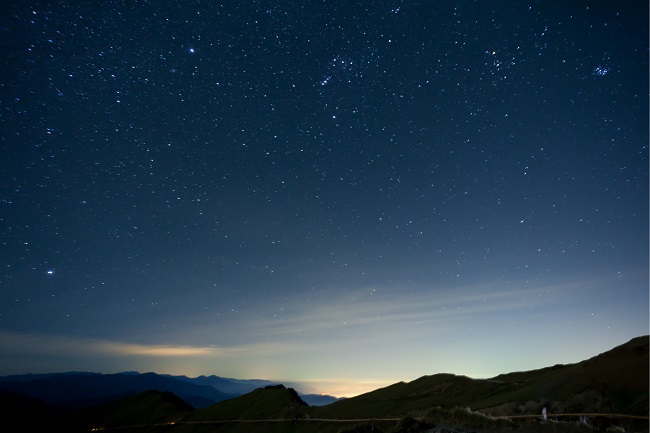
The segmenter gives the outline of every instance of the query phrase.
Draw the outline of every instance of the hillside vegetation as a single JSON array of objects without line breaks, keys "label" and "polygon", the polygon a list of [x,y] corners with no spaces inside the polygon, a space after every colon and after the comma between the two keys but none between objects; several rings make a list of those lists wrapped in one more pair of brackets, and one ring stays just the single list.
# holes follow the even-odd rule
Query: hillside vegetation
[{"label": "hillside vegetation", "polygon": [[559,365],[538,370],[501,375],[491,379],[476,379],[448,374],[425,376],[408,383],[401,382],[381,389],[314,409],[313,414],[320,417],[341,417],[345,418],[362,417],[401,416],[415,412],[420,413],[436,406],[444,408],[464,407],[494,415],[540,414],[543,406],[547,404],[551,413],[583,413],[588,412],[648,415],[648,361],[648,336],[633,339],[626,344],[577,364]]}]

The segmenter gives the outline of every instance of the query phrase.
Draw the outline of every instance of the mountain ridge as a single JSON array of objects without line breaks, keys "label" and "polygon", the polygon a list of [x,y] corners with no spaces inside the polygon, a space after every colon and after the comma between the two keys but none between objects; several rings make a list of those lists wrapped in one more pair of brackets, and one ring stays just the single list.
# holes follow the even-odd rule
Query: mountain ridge
[{"label": "mountain ridge", "polygon": [[[176,393],[197,408],[205,407],[223,400],[246,394],[258,388],[278,384],[277,381],[257,379],[239,379],[227,378],[214,375],[208,376],[203,375],[195,378],[150,372],[127,371],[113,374],[105,374],[93,372],[69,372],[0,376],[0,391],[18,392],[29,395],[55,406],[83,407],[110,402],[149,389],[157,389]],[[321,394],[300,393],[301,398],[313,406],[325,405],[341,399],[337,397]],[[96,391],[101,388],[100,377],[116,377],[124,386],[120,387],[111,381],[111,391],[101,392]],[[89,386],[82,387],[76,382],[92,383],[95,393],[88,390]],[[148,385],[139,383],[154,377],[161,378],[151,381]],[[192,388],[195,386],[204,386],[214,389],[216,393],[204,388]],[[70,391],[74,392],[74,397],[66,398]],[[189,384],[187,386],[181,385],[177,382]]]},{"label": "mountain ridge", "polygon": [[[539,430],[538,425],[542,407],[547,407],[550,414],[623,414],[639,417],[642,421],[634,421],[634,431],[647,432],[648,406],[648,336],[642,336],[579,363],[552,366],[534,370],[502,374],[489,379],[476,379],[448,373],[426,375],[409,382],[400,382],[360,395],[321,406],[309,406],[293,388],[278,384],[255,389],[249,393],[195,409],[187,404],[187,400],[171,392],[147,390],[95,408],[87,409],[73,419],[84,420],[79,429],[89,429],[98,426],[115,428],[127,425],[140,426],[138,432],[157,431],[154,425],[175,423],[174,432],[212,432],[217,424],[219,431],[237,433],[245,431],[306,432],[318,430],[322,432],[357,431],[397,431],[413,427],[410,431],[422,431],[425,427],[445,422],[486,427],[473,431],[499,431],[515,428],[512,420],[491,417],[535,417],[530,431],[574,431],[563,425],[559,430]],[[52,407],[21,397],[25,406],[52,416]],[[156,377],[180,383],[184,381],[159,376],[154,373],[133,374],[122,377]],[[8,405],[17,413],[31,413],[15,402]],[[13,402],[15,394],[0,393],[4,401]],[[363,430],[363,420],[372,420],[372,429]],[[598,428],[607,428],[612,419],[606,419],[598,424]],[[398,419],[405,420],[401,427],[394,425]],[[21,383],[0,381],[0,392],[5,383]],[[86,380],[96,375],[83,375]]]},{"label": "mountain ridge", "polygon": [[103,403],[118,400],[126,396],[153,389],[172,392],[196,407],[203,407],[226,399],[235,397],[235,395],[227,394],[209,386],[189,383],[161,376],[154,373],[130,374],[63,374],[43,375],[43,377],[31,380],[22,380],[15,378],[8,380],[0,380],[0,391],[12,392],[30,396],[57,407],[86,407],[93,406],[97,402]]}]

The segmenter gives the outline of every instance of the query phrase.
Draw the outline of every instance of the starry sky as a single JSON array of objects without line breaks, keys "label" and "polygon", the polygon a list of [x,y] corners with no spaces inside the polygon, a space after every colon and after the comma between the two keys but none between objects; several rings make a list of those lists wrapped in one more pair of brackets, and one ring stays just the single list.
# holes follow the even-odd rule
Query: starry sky
[{"label": "starry sky", "polygon": [[446,371],[481,378],[586,359],[648,332],[648,7],[646,2],[379,1],[78,1],[13,1],[0,5],[0,375],[78,370],[108,373],[133,370],[196,376],[201,374],[289,381],[308,391],[350,396],[398,381]]}]

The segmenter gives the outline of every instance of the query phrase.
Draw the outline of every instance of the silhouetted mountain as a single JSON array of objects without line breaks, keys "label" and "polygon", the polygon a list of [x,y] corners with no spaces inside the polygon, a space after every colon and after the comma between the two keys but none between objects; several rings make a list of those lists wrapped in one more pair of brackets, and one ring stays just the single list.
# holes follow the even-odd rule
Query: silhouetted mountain
[{"label": "silhouetted mountain", "polygon": [[[306,420],[310,408],[292,388],[287,388],[282,385],[270,385],[234,399],[220,402],[208,408],[191,410],[179,399],[172,394],[149,391],[96,408],[86,409],[79,415],[77,425],[79,430],[86,431],[93,429],[103,430],[116,429],[124,433],[137,432],[142,433],[166,431],[200,433],[213,431],[236,433],[287,431],[296,432],[305,432],[320,431],[336,433],[343,426],[353,426],[356,422],[344,423],[336,423],[323,426],[319,423],[313,424],[299,424],[300,420]],[[232,422],[233,417],[241,421]],[[283,418],[290,422],[282,422]]]},{"label": "silhouetted mountain", "polygon": [[[21,382],[32,381],[38,379],[42,379],[65,375],[66,376],[70,376],[95,375],[93,376],[101,375],[100,373],[88,372],[62,372],[58,373],[29,374],[0,376],[0,382]],[[127,374],[125,373],[119,373],[122,374]]]},{"label": "silhouetted mountain", "polygon": [[289,419],[306,417],[309,411],[309,407],[299,396],[293,388],[287,388],[282,385],[273,385],[255,390],[245,395],[232,399],[223,401],[204,409],[194,411],[187,420],[194,421],[241,419],[243,420],[252,419],[258,420],[263,419],[289,418]]},{"label": "silhouetted mountain", "polygon": [[149,390],[169,391],[179,396],[186,401],[198,404],[202,407],[233,397],[229,394],[223,393],[209,386],[198,385],[151,373],[143,374],[113,374],[109,375],[93,374],[61,374],[30,380],[6,380],[0,381],[0,391],[7,391],[25,394],[44,401],[52,405],[66,407],[87,407],[119,399],[129,395]]},{"label": "silhouetted mountain", "polygon": [[220,391],[228,394],[239,395],[245,394],[259,388],[277,383],[272,381],[256,379],[246,380],[227,378],[214,375],[208,376],[202,375],[195,378],[191,378],[186,376],[162,375],[163,376],[185,381],[196,384],[211,386]]},{"label": "silhouetted mountain", "polygon": [[[588,413],[637,415],[646,419],[625,419],[625,431],[648,432],[648,336],[636,338],[625,344],[580,363],[555,366],[537,370],[504,374],[491,379],[478,380],[450,374],[425,376],[408,383],[401,382],[355,397],[342,400],[320,407],[310,407],[295,390],[281,385],[268,385],[241,396],[221,401],[208,407],[194,410],[182,399],[169,392],[146,391],[100,407],[78,411],[71,418],[66,411],[55,410],[47,404],[21,395],[0,393],[0,404],[5,419],[26,419],[27,430],[62,430],[73,431],[78,428],[119,428],[123,432],[158,432],[162,429],[195,433],[218,431],[224,433],[254,432],[379,432],[469,432],[481,432],[515,430],[521,432],[577,432],[585,430],[574,421],[566,423],[539,423],[542,405],[547,405],[550,414]],[[50,399],[66,385],[72,385],[65,393],[67,403],[82,398],[98,398],[100,392],[90,395],[77,383],[79,375],[55,375],[30,381],[1,381],[0,386],[39,384],[31,389]],[[116,375],[81,375],[85,386],[106,386],[104,379],[115,382],[147,378],[149,383],[184,385],[196,395],[197,389],[215,391],[212,387],[148,373]],[[487,415],[508,416],[526,414],[534,416],[532,421],[514,421],[503,418],[493,418]],[[592,419],[602,431],[619,417]],[[115,387],[111,390],[125,392],[123,387]],[[51,389],[45,393],[44,388],[49,385]]]},{"label": "silhouetted mountain", "polygon": [[[185,376],[163,375],[163,376],[185,381],[191,383],[211,386],[222,392],[234,395],[242,395],[251,392],[256,389],[275,384],[275,382],[267,380],[255,379],[245,380],[221,377],[216,375],[206,376],[202,375],[195,378]],[[333,396],[317,394],[307,394],[299,393],[303,400],[311,406],[320,406],[332,403],[340,399]],[[199,408],[204,406],[195,406]]]}]

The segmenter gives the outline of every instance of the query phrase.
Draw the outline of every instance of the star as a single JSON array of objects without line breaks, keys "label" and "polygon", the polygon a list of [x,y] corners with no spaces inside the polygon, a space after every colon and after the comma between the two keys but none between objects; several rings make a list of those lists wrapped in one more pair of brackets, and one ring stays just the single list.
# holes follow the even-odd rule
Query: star
[{"label": "star", "polygon": [[[648,161],[647,100],[638,95],[648,84],[647,68],[638,56],[647,49],[643,2],[601,2],[592,15],[568,1],[548,14],[514,2],[511,8],[477,8],[463,1],[431,9],[413,2],[390,2],[371,11],[359,2],[320,2],[317,8],[296,8],[293,2],[279,0],[267,8],[236,1],[217,7],[201,1],[188,10],[162,2],[153,9],[144,2],[110,2],[98,11],[81,1],[73,13],[57,1],[46,7],[12,8],[3,25],[6,55],[2,113],[12,126],[1,135],[5,160],[0,185],[0,278],[4,303],[0,301],[0,339],[8,330],[81,339],[95,338],[132,343],[228,347],[227,354],[185,360],[114,353],[110,369],[179,369],[179,373],[246,375],[269,372],[289,380],[300,374],[335,378],[390,374],[402,379],[441,372],[488,375],[565,360],[582,359],[585,353],[646,333],[648,320]],[[108,364],[94,349],[81,357],[61,345],[56,352],[12,353],[0,363],[0,375],[41,364],[40,371],[72,365],[95,372]],[[528,337],[541,328],[554,351]],[[99,35],[110,29],[115,38],[82,37],[81,28]],[[558,290],[541,305],[531,294]],[[532,307],[554,313],[553,317],[527,314]],[[401,351],[417,354],[395,367]],[[593,311],[602,321],[579,322]],[[351,333],[335,332],[345,320]],[[332,364],[331,353],[348,354]],[[413,324],[406,338],[399,326]],[[472,306],[483,298],[491,308]],[[440,359],[432,348],[451,354]],[[105,313],[114,320],[96,320]]]}]

